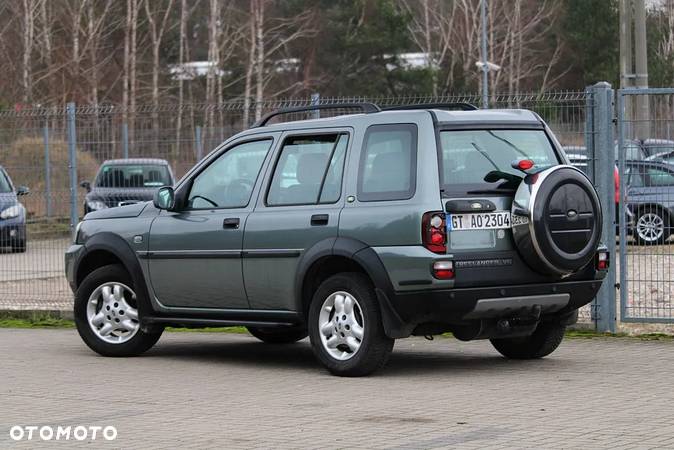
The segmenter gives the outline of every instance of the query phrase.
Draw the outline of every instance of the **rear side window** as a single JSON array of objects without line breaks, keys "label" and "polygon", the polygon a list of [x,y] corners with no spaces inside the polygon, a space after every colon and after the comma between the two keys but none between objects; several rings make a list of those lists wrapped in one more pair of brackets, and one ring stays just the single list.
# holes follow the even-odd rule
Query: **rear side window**
[{"label": "rear side window", "polygon": [[523,173],[511,167],[513,161],[530,158],[538,168],[559,164],[559,160],[544,130],[481,130],[442,131],[440,135],[441,145],[441,185],[445,192],[464,193],[474,190],[493,189],[511,190],[517,188],[523,177]]},{"label": "rear side window", "polygon": [[341,192],[343,170],[348,138],[346,133],[309,136],[295,136],[287,138],[284,142],[272,179],[267,197],[267,206],[301,205],[324,203],[334,203],[339,199]]},{"label": "rear side window", "polygon": [[415,124],[392,124],[390,125],[376,125],[369,127],[365,135],[360,160],[358,182],[358,201],[372,201],[403,200],[411,198],[414,194],[416,185],[417,129]]}]

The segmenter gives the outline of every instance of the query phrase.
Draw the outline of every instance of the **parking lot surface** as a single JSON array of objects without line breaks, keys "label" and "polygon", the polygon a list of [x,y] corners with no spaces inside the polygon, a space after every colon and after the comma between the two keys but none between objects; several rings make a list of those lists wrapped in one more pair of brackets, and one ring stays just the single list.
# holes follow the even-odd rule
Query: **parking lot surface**
[{"label": "parking lot surface", "polygon": [[[393,448],[397,449],[418,448],[674,448],[674,395],[670,385],[674,368],[674,341],[644,341],[626,338],[567,339],[556,353],[544,360],[523,362],[503,360],[487,342],[464,343],[448,338],[399,340],[387,368],[371,377],[355,379],[330,377],[314,360],[307,340],[289,346],[269,346],[243,334],[166,332],[156,347],[140,358],[117,359],[98,357],[82,345],[75,330],[34,330],[0,329],[0,350],[4,356],[0,369],[0,448],[69,448],[93,443],[102,448]],[[9,430],[13,426],[114,426],[118,433],[116,440],[53,442],[11,440]]]}]

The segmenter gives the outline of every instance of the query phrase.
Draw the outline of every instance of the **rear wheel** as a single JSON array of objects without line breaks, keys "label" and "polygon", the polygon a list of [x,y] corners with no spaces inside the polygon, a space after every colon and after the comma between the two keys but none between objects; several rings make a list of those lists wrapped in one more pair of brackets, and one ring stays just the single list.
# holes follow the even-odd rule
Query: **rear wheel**
[{"label": "rear wheel", "polygon": [[94,351],[104,356],[136,356],[150,349],[159,339],[163,330],[144,331],[141,327],[138,309],[138,299],[131,278],[122,265],[108,265],[95,270],[84,279],[75,294],[74,317],[78,332],[86,345]]},{"label": "rear wheel", "polygon": [[331,373],[341,376],[362,376],[367,375],[383,367],[387,361],[394,345],[394,340],[386,336],[383,328],[381,312],[370,279],[359,273],[340,273],[325,280],[315,292],[309,311],[309,334],[313,350],[318,359]]},{"label": "rear wheel", "polygon": [[662,244],[668,239],[670,234],[668,217],[658,208],[645,208],[640,211],[636,220],[634,237],[639,245],[655,245]]},{"label": "rear wheel", "polygon": [[247,328],[251,335],[266,343],[273,344],[286,344],[293,343],[302,339],[308,335],[305,327],[272,327],[268,328],[252,327],[247,327]]},{"label": "rear wheel", "polygon": [[497,351],[507,358],[514,359],[533,359],[545,357],[553,352],[561,343],[565,334],[566,325],[555,323],[540,323],[532,335],[524,337],[499,339],[491,339],[490,341]]}]

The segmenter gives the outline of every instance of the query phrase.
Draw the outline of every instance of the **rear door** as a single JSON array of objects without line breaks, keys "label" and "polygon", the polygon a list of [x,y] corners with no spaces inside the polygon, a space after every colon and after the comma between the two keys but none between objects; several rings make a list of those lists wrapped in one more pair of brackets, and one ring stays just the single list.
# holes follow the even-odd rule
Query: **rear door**
[{"label": "rear door", "polygon": [[447,129],[440,131],[440,174],[448,233],[447,253],[454,255],[457,270],[456,287],[542,282],[550,278],[534,271],[523,262],[516,249],[511,230],[510,213],[515,192],[525,174],[510,166],[514,160],[531,159],[537,167],[545,167],[559,164],[559,160],[551,142],[541,126],[508,129],[497,128],[463,129]]},{"label": "rear door", "polygon": [[342,181],[346,155],[352,133],[351,129],[330,129],[290,132],[283,134],[282,144],[274,156],[274,162],[267,174],[256,208],[249,216],[245,226],[243,249],[243,271],[247,296],[252,309],[295,310],[295,275],[300,255],[320,241],[337,235],[340,212],[344,204]]}]

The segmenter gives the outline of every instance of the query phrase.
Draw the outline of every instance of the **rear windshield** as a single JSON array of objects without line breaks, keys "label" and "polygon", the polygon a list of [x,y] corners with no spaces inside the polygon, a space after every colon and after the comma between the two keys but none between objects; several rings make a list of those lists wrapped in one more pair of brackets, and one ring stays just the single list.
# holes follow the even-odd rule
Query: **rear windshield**
[{"label": "rear windshield", "polygon": [[96,181],[96,186],[110,188],[140,188],[159,187],[173,184],[167,166],[155,164],[133,164],[117,165],[106,165],[102,167]]},{"label": "rear windshield", "polygon": [[441,141],[441,185],[445,193],[452,192],[467,193],[471,191],[490,190],[514,190],[523,177],[523,173],[511,167],[513,161],[524,159],[532,159],[537,167],[553,166],[560,162],[548,138],[543,130],[482,130],[441,131],[440,135]]}]

